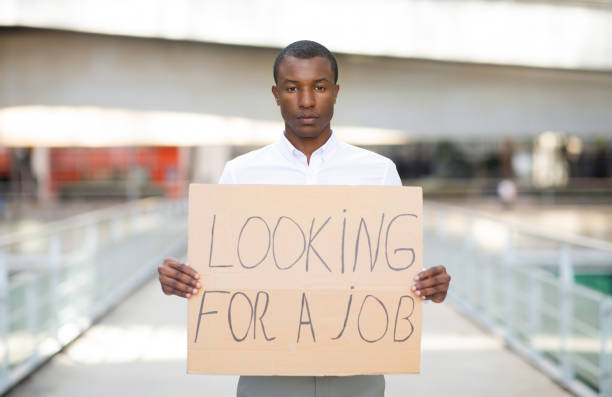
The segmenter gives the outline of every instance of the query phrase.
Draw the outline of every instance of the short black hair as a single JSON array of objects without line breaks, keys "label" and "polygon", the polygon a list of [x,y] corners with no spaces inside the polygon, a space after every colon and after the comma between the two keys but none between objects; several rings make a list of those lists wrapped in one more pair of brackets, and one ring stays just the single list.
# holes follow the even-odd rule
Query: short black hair
[{"label": "short black hair", "polygon": [[301,40],[293,43],[284,48],[277,56],[274,63],[273,72],[274,80],[276,84],[278,83],[277,79],[279,66],[283,59],[290,56],[302,59],[310,59],[318,56],[326,58],[330,61],[332,69],[334,73],[334,82],[336,85],[338,78],[338,69],[337,62],[333,54],[325,47],[317,42],[306,40]]}]

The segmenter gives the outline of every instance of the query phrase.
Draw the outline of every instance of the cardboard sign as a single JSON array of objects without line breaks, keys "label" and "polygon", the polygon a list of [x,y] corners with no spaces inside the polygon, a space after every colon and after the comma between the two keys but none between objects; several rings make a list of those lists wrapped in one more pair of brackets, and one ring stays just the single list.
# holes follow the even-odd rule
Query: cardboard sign
[{"label": "cardboard sign", "polygon": [[199,294],[188,300],[188,373],[259,375],[346,375],[420,372],[421,302],[410,290],[414,276],[422,269],[422,193],[419,187],[225,185],[196,185],[190,185],[188,263],[200,273],[203,286]]}]

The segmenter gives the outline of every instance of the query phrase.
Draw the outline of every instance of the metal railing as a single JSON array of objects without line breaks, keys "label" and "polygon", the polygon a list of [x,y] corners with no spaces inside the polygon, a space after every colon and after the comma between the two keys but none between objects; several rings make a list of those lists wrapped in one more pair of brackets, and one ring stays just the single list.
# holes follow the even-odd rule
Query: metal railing
[{"label": "metal railing", "polygon": [[162,199],[144,199],[87,213],[46,225],[37,231],[11,234],[0,237],[0,395],[30,373],[43,362],[77,337],[102,315],[153,274],[163,257],[183,255],[186,250],[187,236],[187,209],[186,200],[170,201]]},{"label": "metal railing", "polygon": [[469,316],[486,328],[502,337],[508,345],[565,387],[580,396],[612,396],[612,297],[575,283],[573,274],[586,272],[605,275],[612,274],[612,244],[604,241],[544,231],[465,209],[427,202],[425,206],[425,259],[427,263],[444,263],[453,277],[449,296],[450,300]]}]

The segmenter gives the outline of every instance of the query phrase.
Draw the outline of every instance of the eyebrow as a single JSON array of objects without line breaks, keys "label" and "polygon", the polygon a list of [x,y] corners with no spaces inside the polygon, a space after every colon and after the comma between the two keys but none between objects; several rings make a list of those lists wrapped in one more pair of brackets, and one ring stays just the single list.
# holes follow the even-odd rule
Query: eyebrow
[{"label": "eyebrow", "polygon": [[[295,84],[299,84],[299,81],[287,79],[286,79],[281,83],[284,84],[291,83]],[[325,81],[329,81],[328,79],[324,77],[325,78],[321,78],[313,81],[315,82],[316,83],[317,83]]]}]

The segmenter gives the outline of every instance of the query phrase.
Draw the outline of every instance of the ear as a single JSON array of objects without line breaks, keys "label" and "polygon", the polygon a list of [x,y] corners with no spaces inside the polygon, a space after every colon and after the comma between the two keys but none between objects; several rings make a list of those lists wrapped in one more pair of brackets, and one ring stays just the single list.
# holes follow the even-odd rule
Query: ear
[{"label": "ear", "polygon": [[336,102],[339,91],[340,87],[337,83],[334,88],[334,105]]},{"label": "ear", "polygon": [[277,106],[278,105],[280,105],[280,101],[278,89],[276,85],[273,85],[271,89],[272,93],[275,98]]}]

